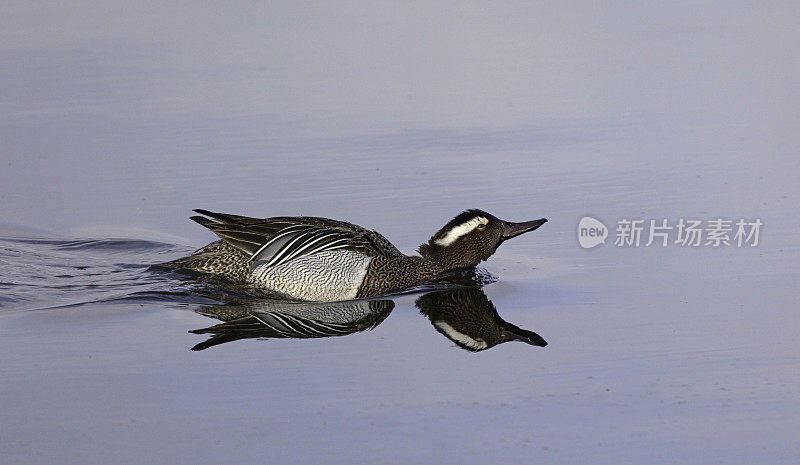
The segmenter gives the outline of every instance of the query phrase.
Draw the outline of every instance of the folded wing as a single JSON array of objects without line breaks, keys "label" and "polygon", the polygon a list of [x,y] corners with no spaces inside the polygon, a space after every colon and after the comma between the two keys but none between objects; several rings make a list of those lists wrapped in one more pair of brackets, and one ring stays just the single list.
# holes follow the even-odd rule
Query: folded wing
[{"label": "folded wing", "polygon": [[217,213],[199,209],[194,211],[206,216],[194,216],[190,218],[209,229],[222,239],[248,255],[250,262],[271,267],[283,264],[300,257],[316,254],[321,252],[342,249],[357,251],[369,256],[375,255],[375,248],[365,229],[343,222],[321,218],[303,217],[283,217],[260,219]]}]

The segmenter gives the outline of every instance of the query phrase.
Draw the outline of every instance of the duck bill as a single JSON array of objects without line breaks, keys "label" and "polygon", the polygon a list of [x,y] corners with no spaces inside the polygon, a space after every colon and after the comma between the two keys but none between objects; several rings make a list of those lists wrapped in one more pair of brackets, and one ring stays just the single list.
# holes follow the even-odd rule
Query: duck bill
[{"label": "duck bill", "polygon": [[501,330],[500,336],[501,342],[518,341],[526,343],[535,346],[544,347],[548,344],[541,336],[534,332],[515,327],[509,327]]},{"label": "duck bill", "polygon": [[501,238],[504,240],[512,238],[527,232],[535,230],[548,221],[545,217],[537,220],[516,223],[508,222],[504,222],[504,229]]}]

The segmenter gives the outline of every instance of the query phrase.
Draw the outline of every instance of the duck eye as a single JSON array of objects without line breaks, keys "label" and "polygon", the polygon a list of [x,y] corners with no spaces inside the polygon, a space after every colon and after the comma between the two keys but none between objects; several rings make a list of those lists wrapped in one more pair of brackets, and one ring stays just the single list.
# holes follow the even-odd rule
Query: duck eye
[{"label": "duck eye", "polygon": [[486,224],[482,223],[477,225],[476,229],[480,230],[484,230],[486,228]]}]

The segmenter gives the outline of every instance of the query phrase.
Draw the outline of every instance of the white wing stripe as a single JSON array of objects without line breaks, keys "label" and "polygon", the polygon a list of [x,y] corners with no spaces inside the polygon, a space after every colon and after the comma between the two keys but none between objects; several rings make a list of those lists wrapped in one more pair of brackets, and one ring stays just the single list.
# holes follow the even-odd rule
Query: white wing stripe
[{"label": "white wing stripe", "polygon": [[309,239],[314,242],[316,231],[312,231],[303,233],[289,243],[283,245],[280,250],[276,252],[272,259],[266,266],[276,266],[292,259],[296,254],[296,250],[302,250],[307,247]]},{"label": "white wing stripe", "polygon": [[271,245],[277,240],[287,235],[295,232],[299,228],[296,226],[291,226],[282,230],[263,245],[254,253],[251,256],[249,260],[252,261],[256,257],[264,250]]},{"label": "white wing stripe", "polygon": [[[336,335],[347,334],[351,332],[346,325],[327,323],[319,321],[311,320],[284,314],[270,312],[265,314],[275,320],[275,323],[268,322],[254,314],[253,316],[262,324],[287,337],[297,338],[298,337],[328,337]],[[282,326],[276,328],[276,322]]]},{"label": "white wing stripe", "polygon": [[292,226],[284,229],[259,248],[251,257],[250,262],[255,259],[270,246],[283,238],[295,233],[297,237],[292,237],[269,257],[265,267],[277,266],[287,262],[299,256],[315,254],[324,251],[345,248],[351,238],[341,236],[338,232],[331,232],[324,229]]},{"label": "white wing stripe", "polygon": [[282,262],[290,260],[303,253],[303,251],[307,249],[317,243],[327,238],[336,236],[336,233],[329,233],[316,238],[309,238],[312,239],[308,242],[299,246],[297,250],[293,252],[285,258]]},{"label": "white wing stripe", "polygon": [[270,261],[266,265],[267,267],[272,266],[281,259],[281,258],[294,243],[303,239],[305,235],[301,233],[296,237],[283,246],[279,251],[277,251]]},{"label": "white wing stripe", "polygon": [[[330,250],[340,244],[346,244],[347,239],[338,239],[327,243],[322,244],[315,248],[305,253],[305,255],[310,255],[327,250]],[[301,252],[299,251],[286,259],[289,260],[293,258]]]}]

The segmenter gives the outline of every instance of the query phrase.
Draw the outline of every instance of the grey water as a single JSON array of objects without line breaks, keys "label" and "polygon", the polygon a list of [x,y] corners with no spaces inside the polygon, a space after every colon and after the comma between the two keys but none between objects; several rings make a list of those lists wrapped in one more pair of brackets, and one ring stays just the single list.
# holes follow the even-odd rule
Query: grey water
[{"label": "grey water", "polygon": [[[114,1],[81,5],[8,4],[0,17],[0,395],[0,462],[5,463],[522,463],[797,463],[800,459],[800,346],[798,214],[800,161],[800,59],[796,4],[593,2],[381,4],[371,2],[333,3],[133,4]],[[252,216],[315,215],[345,220],[379,231],[408,254],[462,210],[476,207],[513,222],[548,217],[544,227],[504,243],[480,269],[476,285],[416,289],[409,293],[350,303],[288,306],[189,276],[153,271],[150,265],[180,257],[216,238],[188,219],[194,207]],[[679,220],[731,221],[729,244],[687,246],[675,241]],[[583,217],[594,217],[608,228],[606,242],[584,250],[577,226]],[[639,246],[617,244],[618,224],[641,219],[645,227]],[[734,239],[736,221],[763,222],[756,245]],[[648,238],[650,220],[673,227],[666,243]]]}]

